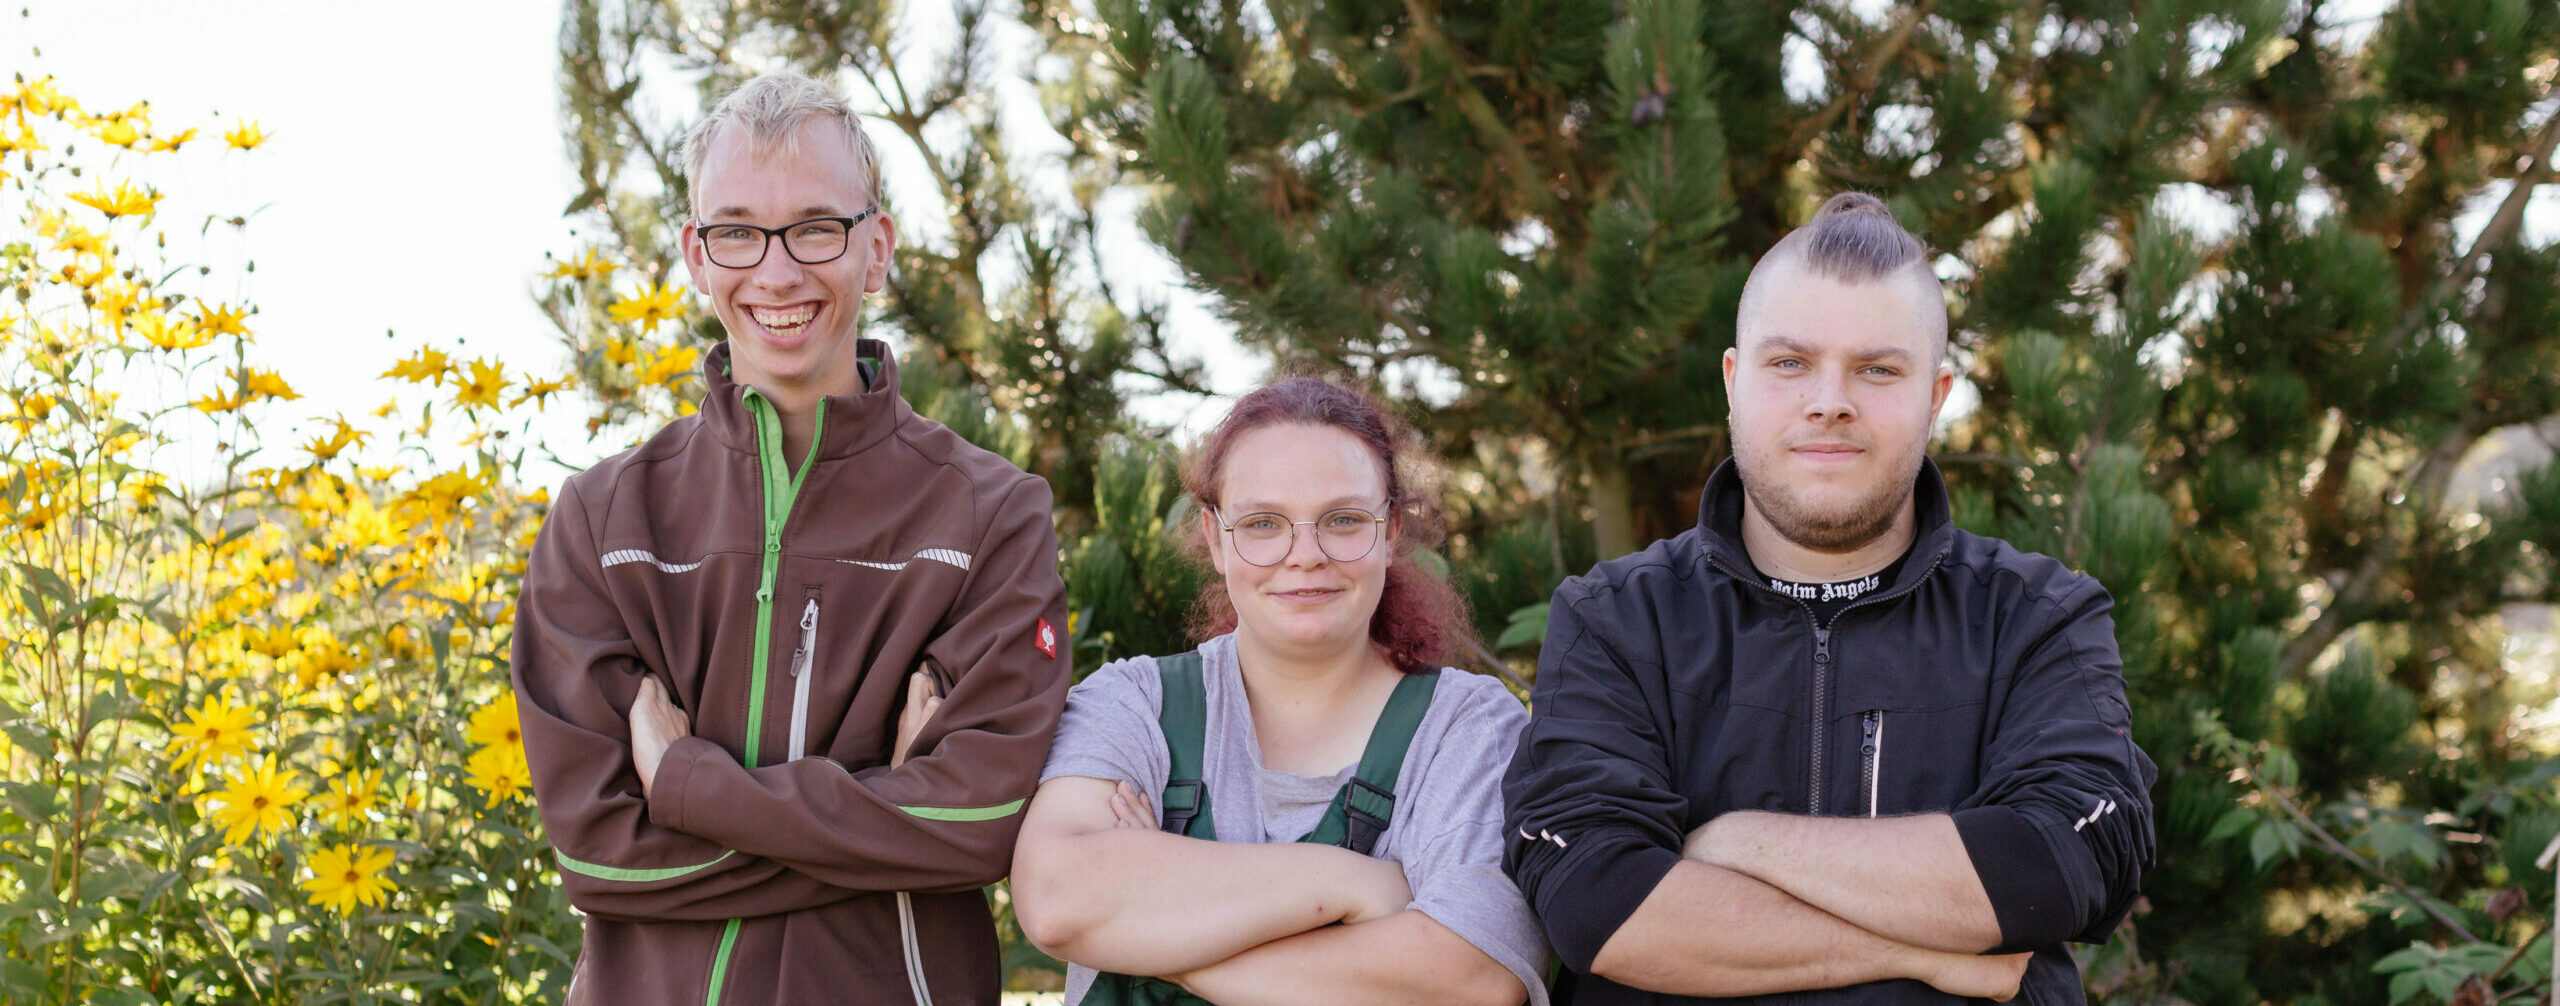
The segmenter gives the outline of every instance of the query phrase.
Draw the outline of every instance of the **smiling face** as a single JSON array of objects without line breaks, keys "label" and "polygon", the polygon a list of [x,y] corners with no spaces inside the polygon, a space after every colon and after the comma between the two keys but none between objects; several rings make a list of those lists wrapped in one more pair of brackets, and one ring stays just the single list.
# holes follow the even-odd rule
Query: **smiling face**
[{"label": "smiling face", "polygon": [[870,205],[871,186],[844,132],[828,122],[814,119],[799,127],[791,144],[760,152],[752,149],[746,129],[729,129],[717,135],[692,186],[699,219],[687,222],[683,235],[686,264],[694,282],[709,298],[732,346],[732,378],[779,399],[802,405],[823,395],[856,393],[862,389],[857,353],[863,294],[882,289],[895,241],[894,224],[878,213],[853,227],[845,255],[813,266],[795,261],[776,239],[757,266],[740,270],[710,263],[698,233],[702,224],[732,222],[775,228],[818,216],[855,217]]},{"label": "smiling face", "polygon": [[1335,508],[1353,507],[1379,514],[1386,509],[1387,481],[1380,459],[1358,438],[1336,426],[1282,422],[1254,429],[1235,438],[1218,497],[1217,516],[1203,513],[1202,530],[1237,617],[1241,647],[1294,660],[1321,660],[1369,643],[1369,626],[1381,599],[1393,550],[1393,526],[1367,555],[1353,562],[1334,561],[1319,548],[1314,525],[1300,525],[1285,557],[1271,566],[1256,566],[1240,559],[1216,517],[1232,522],[1258,512],[1278,513],[1290,521],[1313,521]]},{"label": "smiling face", "polygon": [[1902,275],[1849,283],[1816,274],[1797,263],[1775,263],[1739,320],[1736,348],[1727,351],[1723,363],[1734,455],[1751,512],[1791,544],[1820,553],[1851,553],[1889,533],[1904,516],[1935,417],[1953,383],[1927,319],[1944,315],[1935,287]]}]

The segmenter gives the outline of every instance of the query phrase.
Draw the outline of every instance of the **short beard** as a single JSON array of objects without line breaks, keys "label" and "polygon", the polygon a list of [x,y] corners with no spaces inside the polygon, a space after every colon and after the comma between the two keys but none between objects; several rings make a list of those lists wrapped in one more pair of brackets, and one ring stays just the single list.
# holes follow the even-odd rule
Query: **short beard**
[{"label": "short beard", "polygon": [[1766,480],[1754,479],[1750,466],[1737,451],[1738,472],[1748,499],[1771,528],[1792,544],[1812,551],[1844,555],[1870,544],[1890,532],[1904,504],[1911,498],[1918,473],[1918,464],[1900,481],[1898,491],[1879,494],[1848,513],[1832,516],[1816,514],[1803,507],[1793,495],[1774,488],[1763,491]]}]

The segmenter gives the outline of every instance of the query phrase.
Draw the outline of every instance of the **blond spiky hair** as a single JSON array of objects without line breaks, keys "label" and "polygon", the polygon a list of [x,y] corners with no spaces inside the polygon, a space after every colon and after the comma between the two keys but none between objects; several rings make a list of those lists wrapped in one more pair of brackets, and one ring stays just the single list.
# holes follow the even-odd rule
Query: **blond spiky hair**
[{"label": "blond spiky hair", "polygon": [[[745,128],[751,154],[760,158],[777,152],[795,154],[798,130],[812,120],[835,123],[842,129],[866,183],[865,201],[877,205],[881,192],[877,152],[852,107],[836,89],[795,71],[768,72],[748,80],[731,92],[697,124],[684,143],[683,156],[688,181],[698,182],[714,142],[732,128]],[[698,195],[689,195],[692,211],[698,216],[703,212]]]}]

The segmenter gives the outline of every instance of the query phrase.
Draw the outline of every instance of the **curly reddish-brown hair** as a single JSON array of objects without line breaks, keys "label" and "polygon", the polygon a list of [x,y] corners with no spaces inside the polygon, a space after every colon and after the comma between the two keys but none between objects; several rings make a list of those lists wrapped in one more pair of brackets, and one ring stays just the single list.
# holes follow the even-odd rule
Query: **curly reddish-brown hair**
[{"label": "curly reddish-brown hair", "polygon": [[[1193,452],[1184,471],[1185,490],[1203,510],[1216,508],[1233,445],[1246,433],[1274,424],[1335,426],[1360,440],[1378,460],[1386,476],[1388,513],[1393,516],[1390,560],[1382,594],[1370,624],[1369,637],[1395,667],[1408,671],[1437,667],[1464,648],[1473,635],[1464,600],[1448,585],[1412,561],[1417,552],[1437,546],[1442,526],[1438,507],[1431,494],[1414,490],[1409,447],[1413,435],[1365,394],[1314,377],[1293,377],[1269,384],[1245,396]],[[1189,625],[1197,641],[1234,630],[1238,620],[1223,580],[1213,579],[1204,587]],[[1183,535],[1192,556],[1205,564],[1210,561],[1204,536],[1194,533]]]}]

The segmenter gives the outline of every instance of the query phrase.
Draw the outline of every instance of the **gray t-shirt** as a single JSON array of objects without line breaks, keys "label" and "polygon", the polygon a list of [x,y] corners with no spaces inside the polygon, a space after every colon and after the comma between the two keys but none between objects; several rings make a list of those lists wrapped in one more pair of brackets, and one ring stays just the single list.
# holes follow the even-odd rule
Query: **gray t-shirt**
[{"label": "gray t-shirt", "polygon": [[[1410,746],[1397,783],[1394,816],[1372,854],[1402,864],[1415,900],[1410,904],[1504,965],[1521,980],[1535,1006],[1549,1002],[1542,980],[1549,949],[1523,898],[1501,868],[1503,823],[1498,784],[1528,717],[1520,702],[1493,678],[1452,670],[1445,671]],[[1304,776],[1264,768],[1235,653],[1234,636],[1228,633],[1201,645],[1207,703],[1202,771],[1220,842],[1291,842],[1310,831],[1357,765],[1346,765],[1330,776]],[[1073,688],[1041,780],[1073,775],[1127,782],[1158,803],[1171,766],[1159,717],[1163,691],[1154,658],[1138,657],[1107,664]],[[1080,1003],[1096,972],[1071,964],[1066,1001]]]}]

